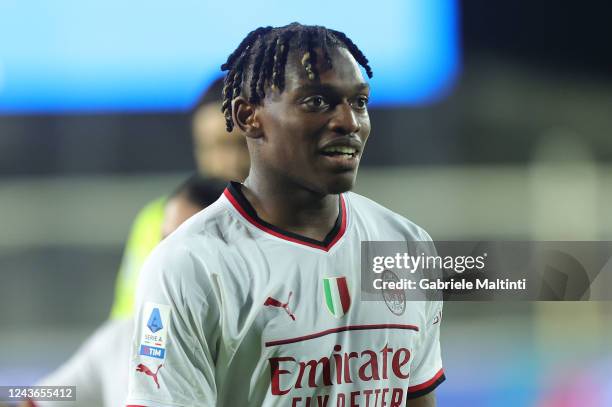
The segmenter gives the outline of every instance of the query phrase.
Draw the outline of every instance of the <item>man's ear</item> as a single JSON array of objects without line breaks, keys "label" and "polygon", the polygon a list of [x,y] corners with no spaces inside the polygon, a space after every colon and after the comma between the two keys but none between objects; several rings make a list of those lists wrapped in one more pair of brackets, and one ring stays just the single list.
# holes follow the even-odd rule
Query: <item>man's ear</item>
[{"label": "man's ear", "polygon": [[247,137],[254,138],[259,138],[263,135],[260,121],[259,123],[256,106],[250,103],[246,98],[239,96],[232,101],[232,117],[234,122]]}]

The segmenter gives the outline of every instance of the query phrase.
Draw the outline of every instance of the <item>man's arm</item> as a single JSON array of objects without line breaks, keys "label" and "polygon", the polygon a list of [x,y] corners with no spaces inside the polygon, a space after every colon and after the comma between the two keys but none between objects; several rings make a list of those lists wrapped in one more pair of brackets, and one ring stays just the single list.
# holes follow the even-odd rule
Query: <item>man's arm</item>
[{"label": "man's arm", "polygon": [[[410,384],[408,390],[408,405],[424,406],[435,405],[435,397],[429,398],[427,396],[432,393],[445,379],[445,374],[442,365],[440,343],[439,339],[440,335],[440,328],[442,317],[442,302],[436,301],[428,301],[426,305],[426,315],[419,333],[420,337],[413,351],[413,362],[411,366],[410,377]],[[415,404],[416,400],[420,401]]]},{"label": "man's arm", "polygon": [[113,329],[108,321],[91,335],[69,359],[54,371],[36,383],[37,386],[75,386],[78,397],[77,403],[64,401],[27,401],[19,405],[19,407],[46,407],[76,405],[82,406],[91,405],[101,406],[104,404],[103,389],[104,384],[101,379],[101,368],[107,360],[109,342],[108,337],[113,332],[108,329]]},{"label": "man's arm", "polygon": [[434,407],[436,406],[436,402],[435,391],[433,391],[423,396],[413,399],[407,401],[407,407]]},{"label": "man's arm", "polygon": [[155,249],[142,270],[137,290],[135,326],[131,349],[127,405],[166,407],[181,405],[216,405],[215,362],[214,350],[218,332],[218,314],[207,270],[193,256],[185,246],[174,237],[165,240]]}]

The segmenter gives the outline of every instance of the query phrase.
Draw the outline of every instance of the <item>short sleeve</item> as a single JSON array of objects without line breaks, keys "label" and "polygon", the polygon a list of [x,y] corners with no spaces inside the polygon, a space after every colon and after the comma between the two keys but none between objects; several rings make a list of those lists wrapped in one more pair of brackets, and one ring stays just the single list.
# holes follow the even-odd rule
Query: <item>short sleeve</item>
[{"label": "short sleeve", "polygon": [[215,365],[215,345],[218,339],[218,309],[214,305],[207,273],[203,266],[187,249],[163,242],[146,261],[139,280],[136,299],[136,316],[130,356],[129,386],[127,405],[156,407],[167,406],[214,406],[216,402]]},{"label": "short sleeve", "polygon": [[131,320],[107,321],[95,331],[65,363],[51,374],[42,379],[37,385],[42,386],[76,386],[76,401],[39,401],[31,404],[37,407],[58,406],[119,406],[124,403],[127,392],[127,354],[132,331],[132,325]]},{"label": "short sleeve", "polygon": [[422,396],[431,392],[441,383],[446,379],[442,365],[440,343],[440,327],[442,319],[442,301],[429,301],[425,303],[426,311],[426,320],[422,331],[422,335],[417,343],[413,353],[413,362],[411,366],[410,377],[410,384],[408,390],[408,398],[414,398]]},{"label": "short sleeve", "polygon": [[[75,386],[79,403],[83,403],[83,405],[103,405],[103,400],[101,386],[100,374],[97,363],[96,358],[103,351],[97,338],[102,332],[104,328],[100,328],[83,343],[76,353],[71,356],[70,359],[49,375],[45,377],[35,385],[42,386]],[[72,406],[75,402],[69,401],[36,401],[33,405],[40,407]],[[83,372],[88,372],[88,375],[84,375]]]}]

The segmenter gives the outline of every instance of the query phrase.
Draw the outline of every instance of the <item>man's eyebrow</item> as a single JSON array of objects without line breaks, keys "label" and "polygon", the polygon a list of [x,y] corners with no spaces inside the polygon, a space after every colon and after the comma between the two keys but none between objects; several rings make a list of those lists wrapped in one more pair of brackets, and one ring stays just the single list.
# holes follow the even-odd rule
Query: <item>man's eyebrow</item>
[{"label": "man's eyebrow", "polygon": [[[323,92],[337,92],[339,93],[343,91],[343,88],[325,84],[307,84],[298,87],[295,91],[298,93]],[[368,83],[363,82],[351,87],[354,92],[365,91],[369,91],[370,87]]]}]

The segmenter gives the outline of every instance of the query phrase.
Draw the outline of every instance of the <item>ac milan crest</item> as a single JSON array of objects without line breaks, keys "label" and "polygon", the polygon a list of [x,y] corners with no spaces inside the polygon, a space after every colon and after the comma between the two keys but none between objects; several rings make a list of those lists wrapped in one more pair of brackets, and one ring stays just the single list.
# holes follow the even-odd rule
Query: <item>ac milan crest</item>
[{"label": "ac milan crest", "polygon": [[[406,307],[406,297],[404,291],[397,289],[387,289],[382,289],[382,295],[385,302],[389,310],[394,314],[398,316],[402,315],[405,311]],[[400,279],[392,272],[388,270],[385,270],[382,275],[383,282],[395,282],[399,283]]]}]

